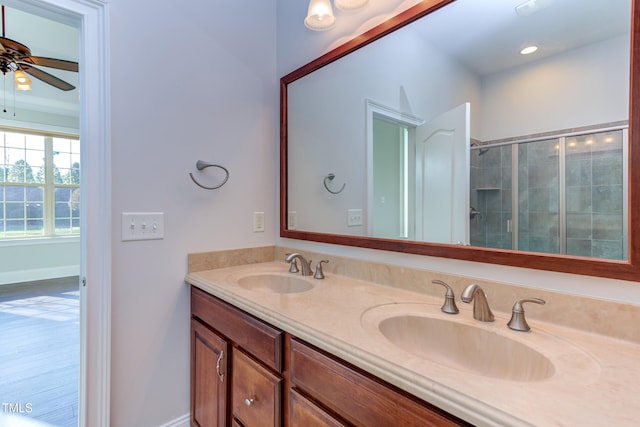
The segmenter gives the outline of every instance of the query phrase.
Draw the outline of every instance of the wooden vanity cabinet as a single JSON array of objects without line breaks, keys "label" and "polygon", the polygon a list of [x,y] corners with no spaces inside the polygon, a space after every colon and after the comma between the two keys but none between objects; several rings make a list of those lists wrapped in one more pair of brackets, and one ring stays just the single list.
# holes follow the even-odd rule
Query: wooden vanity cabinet
[{"label": "wooden vanity cabinet", "polygon": [[[290,336],[288,368],[292,392],[302,395],[315,402],[312,408],[306,411],[307,418],[291,413],[296,411],[301,412],[305,410],[290,404],[290,411],[292,418],[296,416],[300,419],[318,420],[318,410],[322,411],[322,415],[332,418],[325,424],[309,424],[334,426],[349,425],[366,427],[389,426],[417,427],[432,426],[469,426],[471,425],[380,380],[373,376],[319,349]],[[345,424],[337,423],[338,418],[345,420]]]},{"label": "wooden vanity cabinet", "polygon": [[282,425],[282,398],[283,332],[192,286],[191,297],[192,327],[191,362],[191,427],[278,427]]},{"label": "wooden vanity cabinet", "polygon": [[393,386],[238,309],[192,286],[191,301],[192,306],[191,381],[191,427],[229,426],[234,427],[268,427],[272,426],[317,427],[465,426],[469,424]]}]

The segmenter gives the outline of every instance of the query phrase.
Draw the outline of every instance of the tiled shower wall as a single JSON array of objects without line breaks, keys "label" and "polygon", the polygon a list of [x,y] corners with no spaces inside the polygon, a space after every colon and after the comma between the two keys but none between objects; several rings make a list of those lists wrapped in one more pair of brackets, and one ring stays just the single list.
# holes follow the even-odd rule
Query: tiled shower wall
[{"label": "tiled shower wall", "polygon": [[[557,138],[517,144],[517,192],[513,192],[513,144],[471,150],[471,206],[481,213],[471,217],[471,244],[475,246],[523,250],[617,259],[625,259],[624,176],[624,130],[617,130],[578,136]],[[513,210],[513,197],[517,200],[518,218],[517,243],[514,245]]]},{"label": "tiled shower wall", "polygon": [[512,165],[511,145],[471,151],[471,184],[470,205],[481,213],[470,218],[470,239],[473,246],[512,249],[512,234],[508,228],[508,222],[512,217]]}]

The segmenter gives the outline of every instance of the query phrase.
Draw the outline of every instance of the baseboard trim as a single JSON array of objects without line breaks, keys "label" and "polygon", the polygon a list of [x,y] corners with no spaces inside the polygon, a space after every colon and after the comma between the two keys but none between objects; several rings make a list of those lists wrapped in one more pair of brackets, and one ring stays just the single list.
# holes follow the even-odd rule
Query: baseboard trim
[{"label": "baseboard trim", "polygon": [[68,266],[65,266],[15,271],[0,273],[0,285],[28,282],[73,276],[78,276],[80,272],[80,265],[72,265]]},{"label": "baseboard trim", "polygon": [[184,415],[167,423],[160,426],[158,427],[190,427],[190,414],[188,413]]}]

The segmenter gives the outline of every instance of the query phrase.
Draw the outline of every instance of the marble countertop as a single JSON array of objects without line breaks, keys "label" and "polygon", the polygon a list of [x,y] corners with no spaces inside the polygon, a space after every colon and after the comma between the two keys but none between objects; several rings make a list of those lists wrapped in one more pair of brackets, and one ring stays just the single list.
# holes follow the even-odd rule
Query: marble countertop
[{"label": "marble countertop", "polygon": [[[512,331],[506,325],[511,313],[494,312],[497,321],[489,323],[473,320],[471,304],[458,303],[460,314],[452,316],[440,312],[443,299],[388,286],[379,285],[329,273],[324,280],[298,277],[313,284],[313,288],[305,292],[283,294],[245,288],[237,284],[240,278],[258,274],[280,274],[288,276],[288,265],[282,262],[267,262],[189,273],[186,278],[187,282],[258,317],[271,324],[329,352],[445,410],[478,426],[636,426],[640,421],[640,344],[537,321],[529,320],[532,332],[524,333]],[[401,314],[412,314],[448,320],[483,329],[487,332],[519,342],[538,351],[552,361],[555,372],[548,378],[530,381],[518,381],[485,375],[447,363],[435,363],[401,349],[386,339],[375,325],[380,319]]]}]

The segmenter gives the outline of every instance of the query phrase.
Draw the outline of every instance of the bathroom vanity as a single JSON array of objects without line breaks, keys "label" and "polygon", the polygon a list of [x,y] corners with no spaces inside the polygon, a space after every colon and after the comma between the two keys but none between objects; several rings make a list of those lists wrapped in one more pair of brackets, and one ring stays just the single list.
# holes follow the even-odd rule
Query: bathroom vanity
[{"label": "bathroom vanity", "polygon": [[227,419],[240,426],[345,426],[350,425],[459,426],[468,424],[370,375],[346,362],[252,316],[193,286],[191,293],[192,308],[191,333],[192,359],[192,426],[227,425]]},{"label": "bathroom vanity", "polygon": [[[490,304],[494,305],[495,322],[480,322],[473,318],[472,305],[459,303],[460,311],[456,316],[439,311],[445,297],[441,286],[431,285],[430,272],[411,272],[407,274],[424,285],[426,293],[380,284],[328,272],[322,281],[290,273],[284,262],[263,262],[192,272],[187,275],[192,297],[191,342],[191,413],[193,426],[226,425],[247,426],[435,425],[518,426],[543,425],[573,426],[634,425],[640,414],[635,396],[640,395],[640,370],[636,362],[640,346],[636,339],[617,339],[539,320],[542,311],[555,313],[564,296],[541,291],[548,305],[529,309],[531,332],[517,332],[506,327],[510,314],[493,288],[488,284]],[[593,318],[588,302],[577,299],[573,308]],[[448,276],[459,302],[460,288],[467,280]],[[500,294],[521,299],[517,289],[503,286]],[[637,309],[630,307],[626,314],[618,309],[617,315],[638,317]]]}]

